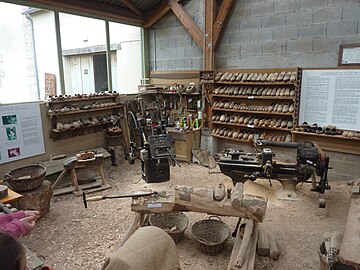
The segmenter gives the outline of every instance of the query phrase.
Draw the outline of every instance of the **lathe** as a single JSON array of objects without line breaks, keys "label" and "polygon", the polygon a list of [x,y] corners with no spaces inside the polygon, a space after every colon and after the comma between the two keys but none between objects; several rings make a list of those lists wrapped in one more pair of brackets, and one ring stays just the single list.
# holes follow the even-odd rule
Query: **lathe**
[{"label": "lathe", "polygon": [[[227,150],[217,156],[217,162],[220,168],[221,172],[228,176],[232,179],[234,185],[238,182],[244,182],[248,180],[254,181],[259,178],[263,178],[268,179],[271,185],[271,180],[278,180],[286,189],[290,186],[294,188],[299,183],[312,183],[312,191],[318,192],[322,194],[327,190],[331,188],[328,183],[327,173],[329,168],[329,159],[320,148],[311,142],[294,143],[292,142],[278,142],[257,140],[255,143],[255,150],[252,154],[242,150],[230,149]],[[296,148],[296,163],[284,163],[274,160],[275,155],[270,146],[292,148]],[[316,179],[319,175],[319,180]],[[310,177],[313,180],[309,181]]]}]

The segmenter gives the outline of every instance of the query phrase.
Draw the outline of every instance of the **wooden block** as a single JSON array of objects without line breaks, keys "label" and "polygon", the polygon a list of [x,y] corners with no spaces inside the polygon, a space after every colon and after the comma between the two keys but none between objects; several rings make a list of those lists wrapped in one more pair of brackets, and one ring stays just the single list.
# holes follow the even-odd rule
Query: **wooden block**
[{"label": "wooden block", "polygon": [[22,197],[13,203],[15,207],[21,210],[25,210],[29,209],[36,210],[40,212],[40,216],[43,217],[49,212],[50,208],[50,202],[53,192],[50,181],[44,180],[41,186],[33,190],[25,192],[21,192]]},{"label": "wooden block", "polygon": [[269,234],[269,245],[270,249],[269,256],[271,259],[276,260],[279,258],[280,254],[277,242],[274,236]]},{"label": "wooden block", "polygon": [[352,195],[348,212],[345,228],[344,234],[340,248],[339,254],[339,258],[342,263],[358,268],[360,267],[360,195]]},{"label": "wooden block", "polygon": [[241,182],[237,182],[233,189],[232,190],[231,195],[231,199],[230,197],[232,207],[237,208],[241,208],[241,205],[243,197],[243,185]]},{"label": "wooden block", "polygon": [[223,183],[219,183],[219,184],[215,186],[213,192],[213,196],[215,200],[220,201],[223,199],[224,199],[225,195],[226,195],[225,190],[225,185]]},{"label": "wooden block", "polygon": [[251,241],[251,237],[253,233],[254,223],[254,221],[252,220],[247,220],[246,222],[245,229],[243,237],[241,246],[238,254],[236,258],[235,263],[237,267],[241,267],[243,265],[246,258],[246,253]]},{"label": "wooden block", "polygon": [[259,231],[257,247],[257,254],[261,256],[269,256],[270,250],[269,238],[269,234],[267,230],[265,229],[260,225],[259,226]]}]

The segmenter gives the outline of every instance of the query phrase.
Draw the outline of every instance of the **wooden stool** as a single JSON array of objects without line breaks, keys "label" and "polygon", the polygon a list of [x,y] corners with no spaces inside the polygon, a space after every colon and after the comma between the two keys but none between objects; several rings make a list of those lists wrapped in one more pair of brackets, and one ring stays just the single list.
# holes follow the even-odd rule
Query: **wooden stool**
[{"label": "wooden stool", "polygon": [[[87,192],[93,192],[103,190],[111,187],[106,181],[104,172],[103,167],[103,154],[95,154],[94,158],[89,159],[79,160],[75,157],[67,159],[64,163],[64,169],[58,177],[52,186],[53,190],[57,184],[58,184],[69,170],[71,174],[71,182],[73,187],[63,189],[59,190],[54,190],[54,195],[60,195],[69,193],[73,192],[74,194],[78,196],[82,195],[83,189],[92,188],[97,188]],[[94,183],[86,184],[79,186],[78,181],[76,173],[76,169],[81,168],[87,168],[93,166],[97,166],[99,170],[101,179],[101,183],[96,182]]]}]

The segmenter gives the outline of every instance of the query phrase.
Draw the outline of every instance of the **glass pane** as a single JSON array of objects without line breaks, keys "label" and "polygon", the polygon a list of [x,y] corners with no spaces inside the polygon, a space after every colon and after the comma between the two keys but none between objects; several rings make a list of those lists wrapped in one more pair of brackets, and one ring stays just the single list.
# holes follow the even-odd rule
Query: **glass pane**
[{"label": "glass pane", "polygon": [[62,51],[63,55],[64,71],[65,85],[66,93],[72,95],[81,93],[86,94],[108,90],[107,75],[106,52],[106,40],[105,21],[62,13],[60,15],[60,27]]},{"label": "glass pane", "polygon": [[4,3],[0,2],[0,77],[0,103],[10,103],[39,100],[40,96],[38,91],[38,87],[35,60],[34,46],[32,32],[32,25],[30,20],[26,18],[24,13],[28,8],[24,6]]},{"label": "glass pane", "polygon": [[138,93],[138,85],[140,84],[140,80],[142,76],[142,65],[141,42],[141,28],[117,23],[109,22],[110,36],[110,40],[112,55],[111,54],[112,78],[113,90],[114,90],[122,94]]}]

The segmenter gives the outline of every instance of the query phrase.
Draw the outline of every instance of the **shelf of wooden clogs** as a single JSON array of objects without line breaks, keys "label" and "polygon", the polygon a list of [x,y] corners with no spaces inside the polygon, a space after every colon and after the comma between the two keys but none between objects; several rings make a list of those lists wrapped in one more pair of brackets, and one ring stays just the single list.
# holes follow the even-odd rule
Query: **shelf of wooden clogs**
[{"label": "shelf of wooden clogs", "polygon": [[118,94],[107,94],[109,95],[88,96],[79,98],[75,96],[74,97],[66,98],[68,97],[58,98],[54,100],[51,100],[46,103],[51,104],[57,104],[79,102],[87,102],[95,100],[100,100],[114,98],[118,96]]},{"label": "shelf of wooden clogs", "polygon": [[279,86],[293,86],[297,84],[297,82],[296,81],[292,82],[255,82],[237,81],[232,82],[224,81],[217,81],[212,84],[214,84],[219,85],[217,84],[230,85],[249,85],[258,86],[262,85]]},{"label": "shelf of wooden clogs", "polygon": [[321,149],[329,151],[344,153],[356,154],[360,154],[360,138],[352,137],[353,138],[346,137],[339,135],[331,135],[312,133],[310,132],[292,131],[295,141],[311,141],[317,143]]},{"label": "shelf of wooden clogs", "polygon": [[293,96],[253,96],[235,95],[218,94],[214,94],[211,96],[218,98],[226,98],[231,99],[233,98],[238,99],[257,100],[293,100],[296,98]]},{"label": "shelf of wooden clogs", "polygon": [[212,134],[212,136],[218,138],[223,139],[230,140],[238,142],[251,143],[253,143],[253,140],[244,140],[233,138],[231,137],[218,135]]},{"label": "shelf of wooden clogs", "polygon": [[53,112],[47,114],[51,117],[49,118],[56,116],[63,116],[76,114],[80,114],[93,112],[109,110],[115,109],[123,107],[123,105],[118,105],[114,106],[110,106],[98,108],[82,110],[72,110],[67,112],[57,113]]},{"label": "shelf of wooden clogs", "polygon": [[54,141],[68,138],[78,136],[89,134],[101,131],[106,128],[110,126],[108,125],[112,123],[111,122],[108,122],[104,123],[94,124],[77,128],[65,129],[64,130],[52,129],[50,133],[50,139],[51,137]]},{"label": "shelf of wooden clogs", "polygon": [[234,112],[239,113],[256,114],[269,115],[286,116],[293,116],[293,113],[283,113],[277,112],[261,111],[257,111],[239,110],[228,109],[220,108],[211,108],[211,110],[215,111],[219,111]]},{"label": "shelf of wooden clogs", "polygon": [[222,125],[238,127],[253,129],[268,129],[281,131],[290,132],[292,131],[292,129],[284,128],[273,127],[269,126],[265,126],[245,125],[235,123],[223,122],[214,122],[213,120],[212,124],[218,125]]}]

